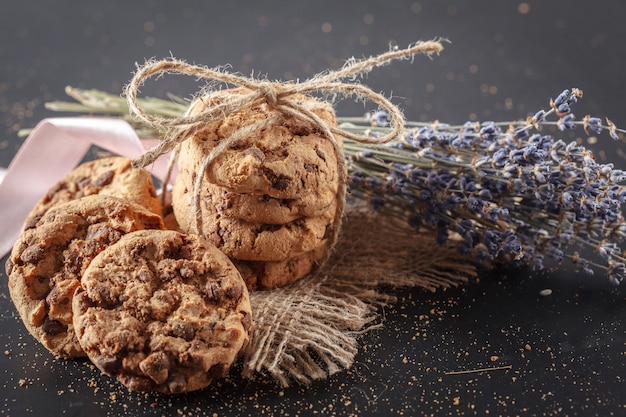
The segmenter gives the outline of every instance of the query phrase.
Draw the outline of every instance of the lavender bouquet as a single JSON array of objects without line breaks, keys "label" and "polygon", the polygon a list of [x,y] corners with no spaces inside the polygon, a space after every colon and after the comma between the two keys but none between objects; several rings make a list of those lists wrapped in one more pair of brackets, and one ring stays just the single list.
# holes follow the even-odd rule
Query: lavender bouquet
[{"label": "lavender bouquet", "polygon": [[[614,140],[618,139],[618,128],[610,121],[588,116],[577,122],[571,108],[582,96],[582,90],[574,89],[564,91],[550,102],[550,110],[541,110],[525,121],[511,123],[469,122],[461,126],[415,123],[405,135],[389,145],[365,149],[348,143],[346,147],[350,162],[352,195],[367,199],[373,209],[404,217],[412,228],[424,227],[434,231],[439,244],[453,238],[458,241],[458,251],[470,255],[479,264],[505,263],[543,269],[546,257],[559,264],[568,258],[581,270],[591,275],[601,269],[612,283],[619,284],[626,273],[624,261],[619,244],[624,240],[626,229],[620,205],[626,200],[626,189],[621,185],[626,179],[626,172],[596,161],[592,152],[576,142],[567,143],[541,132],[543,125],[555,124],[560,131],[582,127],[589,134],[607,131]],[[380,112],[372,114],[372,135],[387,123],[386,115]],[[601,261],[596,262],[583,256],[585,248],[592,249]]]},{"label": "lavender bouquet", "polygon": [[[513,122],[469,122],[459,126],[437,123],[406,122],[407,129],[403,135],[384,145],[366,145],[346,140],[344,146],[349,175],[349,198],[366,201],[372,210],[401,219],[408,228],[431,232],[438,243],[455,242],[460,253],[468,255],[480,266],[511,265],[541,269],[550,263],[558,265],[568,259],[579,269],[589,274],[602,273],[614,284],[619,284],[626,275],[625,259],[620,246],[626,236],[626,226],[620,207],[626,198],[626,171],[596,161],[592,152],[575,141],[569,143],[542,132],[546,126],[556,126],[560,131],[581,128],[588,134],[606,133],[616,141],[623,132],[607,119],[587,116],[577,121],[571,109],[583,95],[581,89],[566,90],[550,101],[548,110],[541,110],[525,120]],[[159,133],[130,117],[126,99],[96,90],[80,90],[68,87],[67,93],[78,102],[55,102],[46,104],[51,110],[114,115],[127,119],[136,129],[139,135],[156,137]],[[352,118],[338,117],[337,121],[344,130],[375,136],[389,132],[389,116],[382,110],[363,117]],[[141,106],[150,114],[171,117],[182,116],[188,104],[174,96],[169,99],[141,98]]]}]

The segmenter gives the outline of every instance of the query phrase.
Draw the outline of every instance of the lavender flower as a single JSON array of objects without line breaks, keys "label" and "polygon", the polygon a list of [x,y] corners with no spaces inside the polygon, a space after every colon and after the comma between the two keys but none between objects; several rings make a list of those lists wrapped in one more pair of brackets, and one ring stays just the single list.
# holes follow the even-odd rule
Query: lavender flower
[{"label": "lavender flower", "polygon": [[[367,147],[349,142],[345,146],[349,161],[351,196],[370,200],[377,210],[405,218],[412,227],[432,229],[439,244],[453,240],[461,253],[470,254],[478,264],[502,263],[543,268],[548,260],[559,263],[568,258],[581,270],[590,274],[602,268],[610,281],[617,284],[625,278],[626,269],[619,245],[624,241],[626,225],[620,209],[626,198],[626,172],[596,161],[592,152],[575,142],[568,143],[540,132],[541,125],[556,125],[561,131],[582,126],[587,133],[607,132],[615,140],[620,132],[612,122],[589,116],[577,121],[571,109],[582,96],[582,90],[565,90],[550,102],[550,110],[541,110],[522,123],[469,122],[461,126],[414,123],[404,137],[384,146]],[[378,112],[369,118],[371,134],[376,135],[385,128],[385,117]],[[598,262],[583,258],[580,253],[586,248],[594,249]]]}]

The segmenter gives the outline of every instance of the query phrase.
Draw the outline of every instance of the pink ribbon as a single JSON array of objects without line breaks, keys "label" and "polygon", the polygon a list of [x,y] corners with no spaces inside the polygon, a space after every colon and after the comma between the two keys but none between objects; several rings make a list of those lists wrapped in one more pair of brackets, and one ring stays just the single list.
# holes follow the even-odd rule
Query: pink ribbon
[{"label": "pink ribbon", "polygon": [[[49,118],[41,121],[35,128],[18,151],[8,168],[0,170],[0,258],[9,252],[20,232],[23,221],[36,203],[50,188],[79,164],[93,145],[116,154],[133,159],[157,144],[157,140],[140,140],[130,125],[124,121],[117,119],[87,118]],[[164,178],[167,166],[168,159],[165,155],[148,168],[154,176],[160,179]]]}]

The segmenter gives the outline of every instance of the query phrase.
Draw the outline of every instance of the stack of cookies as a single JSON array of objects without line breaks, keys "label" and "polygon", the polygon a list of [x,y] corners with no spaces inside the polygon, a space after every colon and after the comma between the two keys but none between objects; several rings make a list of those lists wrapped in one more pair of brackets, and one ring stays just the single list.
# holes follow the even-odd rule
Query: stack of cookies
[{"label": "stack of cookies", "polygon": [[218,249],[200,236],[166,230],[151,176],[147,171],[133,168],[127,158],[110,157],[83,164],[57,183],[32,209],[6,263],[6,270],[11,297],[28,331],[56,356],[66,358],[88,357],[103,373],[115,377],[131,390],[177,393],[201,389],[226,372],[241,353],[249,340],[252,317],[247,287],[233,263]]},{"label": "stack of cookies", "polygon": [[[283,118],[282,122],[251,133],[218,155],[203,174],[201,167],[209,153],[222,141],[235,131],[277,116],[278,112],[264,103],[226,115],[222,120],[208,124],[202,129],[196,131],[181,144],[178,162],[178,172],[172,192],[172,205],[176,219],[182,231],[201,234],[225,253],[239,269],[249,289],[267,289],[287,285],[313,270],[328,252],[337,210],[337,196],[340,185],[337,156],[334,145],[312,124],[289,118]],[[331,125],[335,125],[334,113],[331,105],[303,96],[297,96],[297,102]],[[220,93],[195,101],[188,114],[193,116],[220,102]],[[197,230],[194,184],[198,175],[203,175],[202,185],[199,191],[201,224],[201,230]],[[222,92],[229,95],[241,93],[241,88]]]}]

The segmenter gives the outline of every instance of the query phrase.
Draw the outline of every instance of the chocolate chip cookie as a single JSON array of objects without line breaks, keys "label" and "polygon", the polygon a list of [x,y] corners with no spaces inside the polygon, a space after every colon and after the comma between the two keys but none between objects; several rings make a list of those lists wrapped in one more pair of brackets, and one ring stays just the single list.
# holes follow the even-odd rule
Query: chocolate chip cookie
[{"label": "chocolate chip cookie", "polygon": [[[231,258],[242,260],[265,261],[281,261],[315,249],[319,246],[324,244],[331,235],[336,208],[332,206],[329,210],[316,217],[300,218],[284,224],[249,223],[236,218],[226,217],[218,213],[204,215],[202,221],[202,235],[219,248]],[[180,213],[180,206],[174,206],[176,218],[182,230],[188,233],[196,233],[196,219],[187,207]]]},{"label": "chocolate chip cookie", "polygon": [[85,196],[98,194],[109,195],[143,206],[150,211],[156,214],[161,214],[161,205],[156,192],[151,175],[146,169],[133,168],[128,158],[117,156],[111,156],[87,162],[80,165],[58,182],[38,201],[25,221],[25,227],[31,223],[36,223],[43,214],[53,206]]},{"label": "chocolate chip cookie", "polygon": [[[202,185],[200,193],[202,204],[203,216],[219,213],[224,217],[230,217],[240,219],[246,222],[269,224],[284,224],[303,217],[313,217],[318,216],[329,210],[336,202],[336,193],[327,192],[317,192],[320,190],[313,190],[307,195],[299,199],[274,198],[268,194],[240,193],[218,185],[206,182]],[[180,171],[176,178],[172,193],[177,203],[179,212],[183,210],[185,204],[192,210],[192,198],[194,191],[194,185],[195,173]]]},{"label": "chocolate chip cookie", "polygon": [[165,231],[140,231],[126,235],[95,258],[85,272],[73,301],[74,325],[81,345],[95,365],[104,373],[115,377],[131,391],[158,391],[169,394],[186,392],[203,388],[216,378],[224,375],[248,342],[251,323],[251,312],[248,293],[244,282],[236,268],[224,254],[200,236]]},{"label": "chocolate chip cookie", "polygon": [[8,259],[6,265],[10,295],[27,329],[55,355],[61,357],[80,357],[85,355],[73,331],[71,303],[74,291],[79,285],[83,272],[95,256],[127,233],[143,229],[159,229],[164,226],[160,217],[142,207],[111,196],[92,195],[57,205],[48,210],[36,223],[28,225],[18,238]]},{"label": "chocolate chip cookie", "polygon": [[249,290],[265,290],[283,287],[292,283],[317,269],[319,264],[326,254],[327,249],[327,245],[320,245],[319,247],[309,252],[298,255],[286,260],[280,261],[248,261],[233,259],[232,260],[244,279]]},{"label": "chocolate chip cookie", "polygon": [[[310,123],[291,118],[282,117],[282,122],[253,132],[228,148],[217,157],[205,173],[206,181],[242,193],[266,194],[272,197],[282,199],[299,199],[305,197],[312,192],[323,194],[329,193],[336,195],[339,184],[339,175],[337,171],[337,159],[344,154],[338,155],[331,141],[322,134],[320,128]],[[278,110],[271,108],[266,103],[225,115],[223,120],[208,124],[182,143],[178,160],[179,170],[197,174],[206,157],[219,142],[229,137],[237,130],[275,116],[281,116]],[[334,113],[330,105],[304,96],[291,97],[331,125],[335,125]],[[208,106],[219,101],[219,94],[205,100],[198,100],[191,106],[190,115],[198,114]],[[237,94],[237,90],[225,90],[222,94]]]}]

